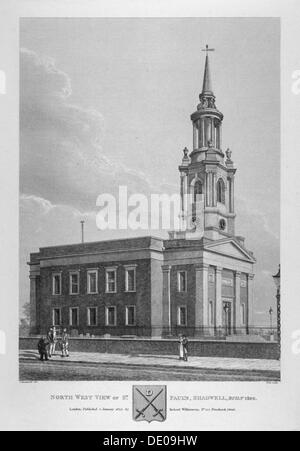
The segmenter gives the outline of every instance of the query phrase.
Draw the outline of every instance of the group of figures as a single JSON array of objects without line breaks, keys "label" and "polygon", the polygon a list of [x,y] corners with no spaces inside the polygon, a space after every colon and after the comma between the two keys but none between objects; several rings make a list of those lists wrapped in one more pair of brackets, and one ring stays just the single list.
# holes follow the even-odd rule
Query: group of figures
[{"label": "group of figures", "polygon": [[184,335],[180,335],[179,338],[179,360],[189,361],[188,360],[188,340],[186,336]]},{"label": "group of figures", "polygon": [[[38,350],[40,357],[40,361],[48,361],[55,353],[57,345],[60,347],[61,353],[61,357],[69,357],[69,336],[66,329],[64,329],[60,337],[58,335],[55,326],[54,326],[49,329],[47,336],[41,337],[38,343]],[[179,335],[179,360],[188,361],[188,338],[184,335]]]},{"label": "group of figures", "polygon": [[56,328],[53,325],[49,330],[46,336],[41,337],[38,343],[38,350],[40,357],[40,361],[49,360],[55,353],[56,347],[59,346],[61,353],[61,357],[69,357],[69,336],[66,329],[64,329],[60,337],[58,337]]}]

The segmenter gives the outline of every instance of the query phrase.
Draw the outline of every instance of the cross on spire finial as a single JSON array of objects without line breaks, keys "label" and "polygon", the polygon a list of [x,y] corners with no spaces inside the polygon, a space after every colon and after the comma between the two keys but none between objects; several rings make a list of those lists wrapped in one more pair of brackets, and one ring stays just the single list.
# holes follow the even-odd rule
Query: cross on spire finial
[{"label": "cross on spire finial", "polygon": [[215,51],[215,49],[209,48],[209,47],[207,44],[205,49],[203,49],[201,50],[206,52],[206,54],[207,56],[209,51],[210,52]]}]

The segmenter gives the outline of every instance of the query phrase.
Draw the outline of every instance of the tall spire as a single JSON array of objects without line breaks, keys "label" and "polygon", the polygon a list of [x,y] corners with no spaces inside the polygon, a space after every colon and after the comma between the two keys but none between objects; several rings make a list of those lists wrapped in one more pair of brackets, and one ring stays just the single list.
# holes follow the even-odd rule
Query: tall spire
[{"label": "tall spire", "polygon": [[223,118],[223,114],[216,108],[215,97],[212,87],[209,59],[209,52],[215,51],[206,44],[206,48],[201,50],[206,52],[204,76],[203,81],[202,91],[199,97],[200,102],[197,106],[197,111],[190,116],[193,123],[193,147],[194,151],[199,150],[207,153],[210,158],[218,152],[221,159],[225,157],[222,151],[222,136],[221,131]]},{"label": "tall spire", "polygon": [[212,89],[211,77],[210,70],[209,58],[207,54],[206,58],[205,65],[204,77],[203,82],[202,94],[207,95],[211,95],[213,94]]},{"label": "tall spire", "polygon": [[209,49],[208,45],[205,46],[207,47],[201,51],[206,51],[205,69],[204,73],[203,86],[202,91],[202,95],[213,95],[212,87],[210,70],[210,66],[208,52],[210,51],[214,51],[214,49]]}]

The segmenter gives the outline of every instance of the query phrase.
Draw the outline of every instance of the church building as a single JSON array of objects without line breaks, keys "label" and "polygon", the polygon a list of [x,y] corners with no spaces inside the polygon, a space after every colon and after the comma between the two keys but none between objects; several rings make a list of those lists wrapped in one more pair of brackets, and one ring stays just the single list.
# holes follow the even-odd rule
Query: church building
[{"label": "church building", "polygon": [[45,333],[50,326],[66,327],[72,335],[169,337],[184,333],[190,337],[222,337],[235,334],[250,334],[253,326],[253,284],[255,257],[245,246],[244,238],[235,234],[235,222],[234,183],[236,171],[230,150],[223,151],[222,142],[223,115],[217,108],[211,80],[209,56],[207,47],[202,91],[197,109],[191,116],[193,131],[193,148],[190,153],[185,147],[179,170],[180,176],[181,220],[184,226],[181,230],[169,232],[169,239],[151,237],[124,239],[42,248],[30,257],[31,334]]}]

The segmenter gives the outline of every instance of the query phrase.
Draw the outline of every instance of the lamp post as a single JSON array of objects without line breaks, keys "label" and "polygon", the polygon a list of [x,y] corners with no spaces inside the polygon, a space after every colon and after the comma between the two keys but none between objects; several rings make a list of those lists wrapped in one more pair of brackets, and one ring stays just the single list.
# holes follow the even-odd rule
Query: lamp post
[{"label": "lamp post", "polygon": [[269,310],[270,320],[270,335],[274,334],[273,333],[273,322],[272,320],[273,310],[271,306]]},{"label": "lamp post", "polygon": [[84,226],[85,222],[83,219],[81,222],[80,220],[81,226],[81,242],[84,243]]},{"label": "lamp post", "polygon": [[273,278],[276,288],[277,312],[277,330],[278,336],[279,350],[281,347],[281,313],[280,294],[280,264],[279,267],[277,274],[274,275]]}]

